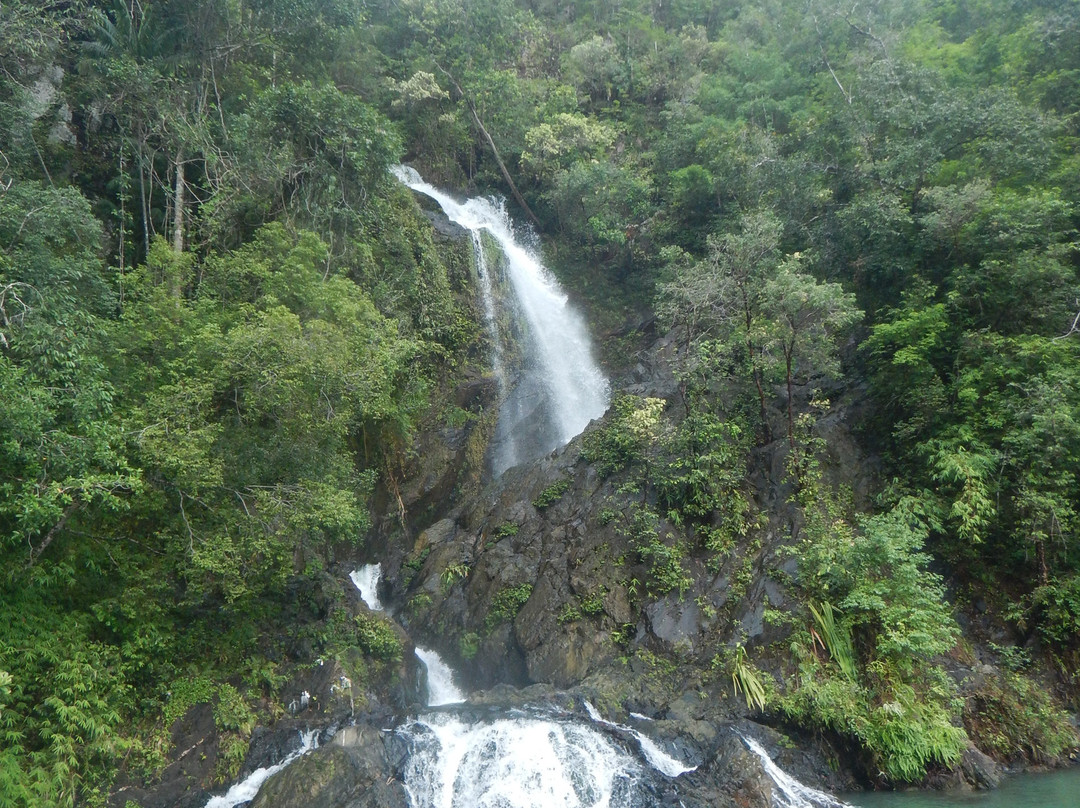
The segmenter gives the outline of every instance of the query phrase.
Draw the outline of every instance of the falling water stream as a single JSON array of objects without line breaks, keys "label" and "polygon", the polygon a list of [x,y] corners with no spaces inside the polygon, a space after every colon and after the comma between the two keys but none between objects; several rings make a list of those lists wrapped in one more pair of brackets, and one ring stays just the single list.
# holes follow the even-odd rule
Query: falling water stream
[{"label": "falling water stream", "polygon": [[[472,234],[488,331],[494,345],[492,360],[503,398],[491,453],[492,473],[497,476],[510,467],[541,456],[566,443],[581,432],[590,421],[603,415],[610,401],[609,383],[593,358],[590,338],[584,321],[568,302],[566,295],[544,265],[537,250],[529,246],[517,233],[503,205],[489,198],[473,198],[461,203],[424,181],[414,169],[399,165],[393,172],[402,183],[437,202],[448,218]],[[513,294],[509,299],[499,295],[482,238],[485,233],[496,241],[502,253],[506,277]],[[508,341],[497,323],[502,309],[521,331],[516,346],[522,355],[513,380],[504,360]]]}]

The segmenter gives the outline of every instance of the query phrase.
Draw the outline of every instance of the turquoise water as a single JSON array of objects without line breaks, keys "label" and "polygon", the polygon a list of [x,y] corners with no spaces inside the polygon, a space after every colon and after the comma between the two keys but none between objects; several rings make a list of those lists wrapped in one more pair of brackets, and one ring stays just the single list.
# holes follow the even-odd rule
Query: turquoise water
[{"label": "turquoise water", "polygon": [[845,800],[860,808],[1080,808],[1080,766],[1065,770],[1042,774],[1024,774],[1006,780],[999,789],[989,792],[962,793],[954,792],[881,792],[844,795]]}]

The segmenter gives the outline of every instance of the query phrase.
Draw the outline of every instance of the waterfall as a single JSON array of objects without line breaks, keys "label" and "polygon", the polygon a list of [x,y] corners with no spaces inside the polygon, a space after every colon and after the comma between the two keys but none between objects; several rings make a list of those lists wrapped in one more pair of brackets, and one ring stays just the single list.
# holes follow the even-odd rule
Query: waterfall
[{"label": "waterfall", "polygon": [[359,591],[361,599],[373,611],[384,612],[384,607],[378,595],[378,587],[382,573],[380,564],[368,564],[350,573],[349,577]]},{"label": "waterfall", "polygon": [[[416,646],[415,651],[416,655],[427,671],[428,695],[427,702],[428,706],[438,706],[463,702],[466,696],[454,683],[452,670],[434,650]],[[382,574],[381,564],[368,564],[351,572],[349,577],[360,593],[361,598],[372,611],[385,611],[385,607],[378,595],[378,588]]]},{"label": "waterfall", "polygon": [[499,331],[495,303],[495,293],[486,251],[484,247],[481,232],[478,228],[470,231],[483,304],[485,325],[491,344],[491,359],[493,371],[497,382],[500,396],[505,395],[507,382],[506,371],[503,356],[503,346]]},{"label": "waterfall", "polygon": [[286,767],[301,756],[318,747],[317,731],[301,733],[301,746],[281,761],[274,765],[257,769],[244,780],[235,784],[223,795],[211,798],[206,804],[204,808],[232,808],[246,803],[254,799],[263,783],[271,776]]},{"label": "waterfall", "polygon": [[852,808],[852,806],[836,799],[830,795],[807,786],[789,775],[776,765],[761,745],[751,738],[742,737],[747,747],[759,757],[766,772],[777,787],[777,792],[774,792],[774,808]]},{"label": "waterfall", "polygon": [[496,375],[504,374],[502,340],[495,315],[497,303],[479,234],[486,231],[498,243],[505,258],[506,273],[514,296],[515,320],[522,325],[522,365],[512,389],[501,390],[503,397],[491,455],[492,472],[497,476],[510,467],[541,456],[566,443],[607,410],[610,394],[608,382],[593,359],[591,344],[583,319],[568,303],[566,296],[543,264],[536,250],[525,245],[515,232],[504,206],[490,199],[474,198],[461,203],[422,180],[415,170],[399,165],[393,172],[402,183],[436,201],[450,220],[473,233],[488,329],[493,339],[493,361],[497,362]]},{"label": "waterfall", "polygon": [[415,650],[416,655],[424,665],[427,671],[428,706],[439,706],[457,703],[465,702],[465,694],[454,684],[452,670],[438,654],[433,650],[417,646]]},{"label": "waterfall", "polygon": [[583,723],[551,716],[535,716],[522,713],[490,721],[466,721],[445,712],[419,717],[398,730],[410,741],[411,751],[404,773],[404,783],[413,808],[598,808],[652,805],[647,787],[649,775],[633,756],[596,730]]}]

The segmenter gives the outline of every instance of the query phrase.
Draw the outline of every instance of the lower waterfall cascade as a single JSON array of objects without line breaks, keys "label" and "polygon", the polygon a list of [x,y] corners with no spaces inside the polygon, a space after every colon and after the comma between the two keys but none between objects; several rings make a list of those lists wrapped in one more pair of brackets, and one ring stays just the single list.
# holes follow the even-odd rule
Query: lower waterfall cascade
[{"label": "lower waterfall cascade", "polygon": [[405,769],[404,783],[414,808],[501,808],[508,805],[517,808],[605,808],[609,806],[648,806],[641,788],[644,772],[640,763],[597,730],[581,723],[522,713],[490,721],[468,722],[445,712],[418,717],[398,730],[411,741],[412,752]]},{"label": "lower waterfall cascade", "polygon": [[[651,781],[659,777],[673,778],[692,769],[664,752],[652,741],[634,729],[603,720],[592,705],[585,703],[593,724],[567,714],[518,710],[486,720],[466,719],[447,709],[422,713],[396,729],[409,742],[411,751],[404,770],[404,784],[413,808],[605,808],[612,806],[643,808],[653,805]],[[463,702],[466,698],[453,681],[452,670],[435,651],[417,646],[416,654],[427,670],[427,706],[442,707]],[[374,611],[387,611],[377,594],[382,565],[370,563],[349,574],[366,605]],[[618,744],[600,729],[609,727],[636,739],[641,760],[630,747]]]}]

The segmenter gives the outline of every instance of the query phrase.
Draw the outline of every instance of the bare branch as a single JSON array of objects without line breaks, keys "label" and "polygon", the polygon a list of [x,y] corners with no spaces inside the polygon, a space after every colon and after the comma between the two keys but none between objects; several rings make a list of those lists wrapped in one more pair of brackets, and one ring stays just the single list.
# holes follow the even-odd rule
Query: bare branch
[{"label": "bare branch", "polygon": [[436,67],[446,76],[468,107],[475,123],[491,150],[498,166],[511,191],[514,198],[522,208],[531,222],[540,228],[540,222],[520,193],[501,157],[493,138],[483,124],[472,101],[464,92],[453,76],[440,65],[436,63]]},{"label": "bare branch", "polygon": [[[1053,338],[1053,341],[1064,339],[1072,335],[1072,334],[1080,332],[1080,310],[1078,310],[1068,331],[1057,337]],[[1077,300],[1077,305],[1080,306],[1080,300]]]},{"label": "bare branch", "polygon": [[51,543],[81,504],[79,501],[73,501],[64,510],[59,520],[48,532],[40,544],[36,547],[31,547],[30,557],[26,566],[28,568],[33,566],[35,562]]}]

